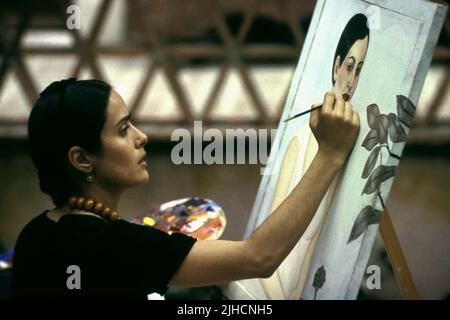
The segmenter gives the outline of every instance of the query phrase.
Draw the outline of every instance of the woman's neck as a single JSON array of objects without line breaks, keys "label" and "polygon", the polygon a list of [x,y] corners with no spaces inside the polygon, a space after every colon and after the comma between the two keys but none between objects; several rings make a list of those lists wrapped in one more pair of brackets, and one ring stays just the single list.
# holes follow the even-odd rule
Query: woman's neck
[{"label": "woman's neck", "polygon": [[86,189],[83,195],[86,198],[90,198],[98,202],[102,203],[113,211],[117,211],[119,200],[122,192],[117,191],[115,192],[107,191],[98,187],[94,185]]},{"label": "woman's neck", "polygon": [[90,212],[82,210],[71,210],[69,206],[63,206],[61,207],[53,208],[46,213],[47,218],[57,223],[63,216],[71,214],[86,215],[94,216],[103,220],[105,220],[104,218],[100,217],[100,216]]}]

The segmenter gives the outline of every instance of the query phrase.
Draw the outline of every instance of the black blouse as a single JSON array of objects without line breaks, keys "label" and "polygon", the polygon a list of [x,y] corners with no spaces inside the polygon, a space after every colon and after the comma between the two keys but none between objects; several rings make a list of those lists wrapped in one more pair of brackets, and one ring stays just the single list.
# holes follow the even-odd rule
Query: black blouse
[{"label": "black blouse", "polygon": [[[60,299],[83,298],[119,298],[146,299],[148,294],[155,292],[162,294],[166,293],[168,283],[186,257],[196,240],[191,237],[177,233],[170,235],[151,227],[137,225],[121,220],[109,222],[94,216],[82,215],[65,215],[56,223],[48,218],[46,210],[27,224],[20,234],[15,247],[13,265],[12,298],[55,298]],[[79,289],[73,287],[75,274],[79,275]],[[76,266],[74,270],[71,266]]]}]

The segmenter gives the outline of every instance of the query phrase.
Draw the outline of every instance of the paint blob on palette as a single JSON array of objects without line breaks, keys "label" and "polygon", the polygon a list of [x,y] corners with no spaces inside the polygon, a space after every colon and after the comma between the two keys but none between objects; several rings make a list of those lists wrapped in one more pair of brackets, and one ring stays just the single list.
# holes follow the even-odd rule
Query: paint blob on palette
[{"label": "paint blob on palette", "polygon": [[225,214],[221,207],[214,201],[197,197],[174,200],[163,204],[158,208],[147,212],[143,217],[135,219],[131,222],[151,226],[167,233],[179,232],[193,237],[199,240],[214,240],[220,238],[225,228],[226,224]]}]

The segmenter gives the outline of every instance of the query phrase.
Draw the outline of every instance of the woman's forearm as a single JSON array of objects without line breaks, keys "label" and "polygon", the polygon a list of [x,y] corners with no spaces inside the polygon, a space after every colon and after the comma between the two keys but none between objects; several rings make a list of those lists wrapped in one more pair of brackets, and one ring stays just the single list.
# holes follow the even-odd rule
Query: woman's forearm
[{"label": "woman's forearm", "polygon": [[325,95],[322,110],[310,114],[310,127],[319,145],[319,151],[301,180],[290,194],[249,238],[243,241],[198,241],[191,250],[180,268],[171,281],[170,286],[192,286],[226,282],[246,278],[269,277],[285,258],[302,236],[318,208],[322,199],[334,178],[342,167],[353,147],[357,137],[360,123],[358,113],[353,111],[350,103],[344,101],[342,97],[335,98],[334,93],[329,92]]},{"label": "woman's forearm", "polygon": [[308,169],[300,181],[290,194],[266,220],[253,233],[247,240],[249,245],[259,257],[260,261],[268,271],[267,275],[273,273],[299,240],[305,231],[318,208],[320,203],[334,178],[342,167],[344,162],[324,153],[319,150]]}]

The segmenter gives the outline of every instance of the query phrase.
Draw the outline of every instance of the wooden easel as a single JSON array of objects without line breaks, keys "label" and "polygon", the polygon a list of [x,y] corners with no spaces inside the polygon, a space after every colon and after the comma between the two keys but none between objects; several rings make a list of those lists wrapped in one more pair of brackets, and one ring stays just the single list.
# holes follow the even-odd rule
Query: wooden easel
[{"label": "wooden easel", "polygon": [[419,296],[417,291],[409,269],[404,255],[401,246],[390,217],[387,208],[385,208],[380,222],[379,229],[390,261],[392,266],[401,291],[404,297],[409,300],[418,300]]}]

